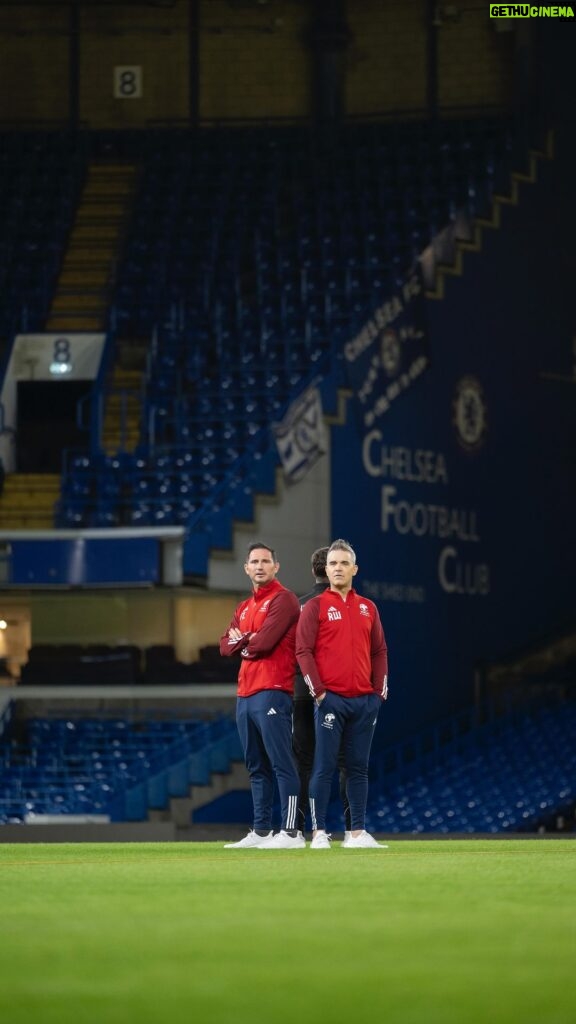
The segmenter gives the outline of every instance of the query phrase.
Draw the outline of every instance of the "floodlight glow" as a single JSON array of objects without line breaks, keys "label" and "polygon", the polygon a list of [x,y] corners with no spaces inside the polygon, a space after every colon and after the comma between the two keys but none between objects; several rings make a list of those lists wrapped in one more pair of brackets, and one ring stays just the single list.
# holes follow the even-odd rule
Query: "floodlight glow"
[{"label": "floodlight glow", "polygon": [[65,375],[71,373],[72,369],[72,364],[68,362],[59,362],[53,361],[50,365],[49,369],[51,374],[55,376],[60,376]]}]

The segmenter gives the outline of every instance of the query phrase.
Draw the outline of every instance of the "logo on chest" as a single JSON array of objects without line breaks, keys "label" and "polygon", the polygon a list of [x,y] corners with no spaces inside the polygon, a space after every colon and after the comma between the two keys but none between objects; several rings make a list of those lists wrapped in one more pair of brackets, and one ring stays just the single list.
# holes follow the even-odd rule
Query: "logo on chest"
[{"label": "logo on chest", "polygon": [[340,611],[333,606],[329,606],[327,613],[328,619],[332,621],[342,620],[342,615]]}]

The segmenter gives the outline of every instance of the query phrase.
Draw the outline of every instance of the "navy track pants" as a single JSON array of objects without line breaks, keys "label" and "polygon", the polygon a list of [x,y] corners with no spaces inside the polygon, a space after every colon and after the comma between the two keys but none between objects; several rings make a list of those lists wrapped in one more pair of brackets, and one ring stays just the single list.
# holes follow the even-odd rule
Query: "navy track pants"
[{"label": "navy track pants", "polygon": [[278,783],[281,807],[281,829],[298,829],[298,801],[300,782],[292,748],[292,697],[288,692],[276,690],[262,690],[250,696],[237,698],[236,720],[250,779],[254,810],[253,828],[262,832],[271,830],[274,793],[274,779]]},{"label": "navy track pants", "polygon": [[314,766],[309,786],[312,826],[314,830],[325,829],[327,808],[330,796],[333,775],[337,765],[341,744],[347,779],[347,793],[350,811],[350,826],[352,831],[364,829],[368,789],[368,763],[373,736],[382,700],[376,693],[350,698],[326,691],[326,696],[319,707],[315,706],[315,734],[316,740]]}]

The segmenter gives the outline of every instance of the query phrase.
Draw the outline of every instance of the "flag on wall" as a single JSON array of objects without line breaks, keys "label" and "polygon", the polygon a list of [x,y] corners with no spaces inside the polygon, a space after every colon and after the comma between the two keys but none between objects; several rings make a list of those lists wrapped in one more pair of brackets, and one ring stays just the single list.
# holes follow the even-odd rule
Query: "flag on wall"
[{"label": "flag on wall", "polygon": [[272,427],[287,482],[294,483],[303,478],[310,468],[327,449],[326,429],[323,417],[321,396],[318,388],[310,387],[292,403],[283,419]]}]

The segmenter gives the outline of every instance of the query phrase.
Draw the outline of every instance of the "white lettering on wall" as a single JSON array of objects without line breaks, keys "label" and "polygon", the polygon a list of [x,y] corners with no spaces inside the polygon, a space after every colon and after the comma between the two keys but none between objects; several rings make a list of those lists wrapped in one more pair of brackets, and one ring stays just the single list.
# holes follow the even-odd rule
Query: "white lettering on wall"
[{"label": "white lettering on wall", "polygon": [[[345,345],[344,352],[346,361],[353,362],[362,355],[381,331],[396,319],[403,310],[403,304],[397,295],[377,309],[373,317],[356,337]],[[410,298],[409,293],[406,298]]]},{"label": "white lettering on wall", "polygon": [[426,599],[426,593],[425,588],[421,585],[387,581],[383,580],[373,581],[362,579],[362,592],[374,600],[384,600],[399,603],[425,603]]},{"label": "white lettering on wall", "polygon": [[447,546],[441,551],[438,562],[438,576],[441,587],[446,593],[473,596],[486,596],[490,591],[490,581],[489,566],[482,563],[477,564],[461,559],[458,551],[455,547]]},{"label": "white lettering on wall", "polygon": [[[440,552],[437,565],[438,583],[445,594],[468,596],[484,596],[490,593],[490,566],[462,555],[454,543],[480,543],[478,514],[475,509],[455,507],[436,502],[407,500],[398,496],[398,489],[393,483],[384,483],[381,489],[381,510],[380,525],[382,533],[419,538],[436,538],[447,543]],[[362,457],[364,470],[369,477],[410,483],[447,486],[449,482],[446,458],[442,453],[429,449],[389,445],[383,444],[383,432],[374,428],[363,438]],[[376,599],[392,601],[426,601],[426,593],[423,587],[382,581],[370,583],[367,592]]]},{"label": "white lettering on wall", "polygon": [[363,443],[363,463],[366,473],[373,477],[386,477],[403,481],[433,484],[439,483],[448,484],[448,475],[446,461],[444,455],[431,450],[419,449],[414,450],[399,446],[382,445],[382,431],[372,429],[365,437]]},{"label": "white lettering on wall", "polygon": [[384,485],[382,489],[381,512],[381,530],[386,533],[393,530],[402,535],[426,536],[477,542],[479,538],[477,527],[477,514],[475,510],[454,508],[419,502],[410,503],[404,500],[396,500],[397,488],[391,485]]}]

